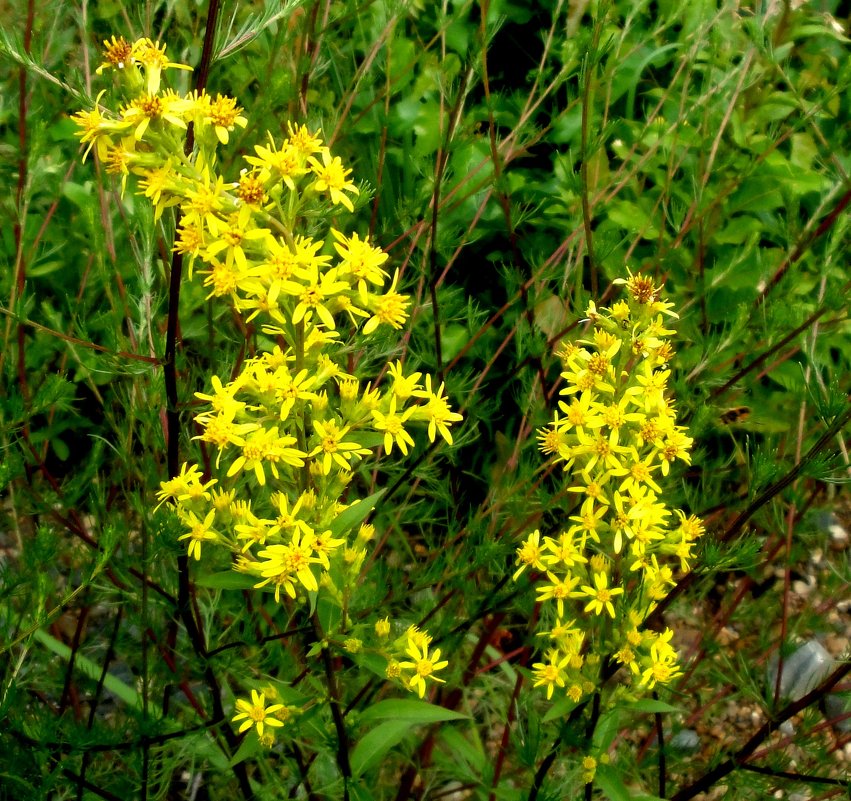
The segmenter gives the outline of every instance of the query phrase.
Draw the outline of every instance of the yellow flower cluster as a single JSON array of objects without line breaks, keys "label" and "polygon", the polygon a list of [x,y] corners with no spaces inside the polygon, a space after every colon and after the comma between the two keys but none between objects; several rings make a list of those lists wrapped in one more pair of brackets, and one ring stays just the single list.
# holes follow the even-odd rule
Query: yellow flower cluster
[{"label": "yellow flower cluster", "polygon": [[517,550],[516,580],[528,567],[540,574],[536,594],[552,627],[539,634],[550,641],[543,661],[533,664],[535,686],[545,687],[549,699],[557,687],[576,703],[599,686],[601,666],[608,655],[625,668],[626,675],[640,688],[651,688],[681,674],[670,628],[660,633],[643,629],[644,620],[675,583],[671,560],[683,572],[689,571],[695,542],[705,531],[700,519],[666,507],[660,482],[676,459],[689,463],[692,440],[677,423],[674,405],[666,395],[671,350],[664,316],[676,317],[671,303],[661,300],[661,290],[649,278],[632,274],[614,283],[626,285],[626,298],[600,310],[592,302],[586,313],[593,327],[589,338],[563,344],[558,353],[566,382],[552,422],[538,433],[540,450],[562,466],[569,477],[567,491],[576,494],[578,507],[558,536],[542,538],[536,529]]},{"label": "yellow flower cluster", "polygon": [[[361,520],[341,525],[342,495],[362,460],[382,446],[388,456],[397,448],[404,456],[415,443],[408,429],[423,424],[432,443],[438,434],[452,444],[451,426],[461,420],[431,376],[404,372],[401,362],[391,363],[383,389],[361,381],[346,368],[352,344],[343,337],[372,334],[380,325],[399,330],[408,317],[409,298],[397,291],[398,271],[392,278],[384,268],[389,256],[364,237],[322,224],[339,205],[351,213],[358,189],[349,179],[351,172],[308,127],[288,125],[288,137],[277,143],[270,132],[264,145],[255,146],[238,181],[228,183],[216,171],[218,146],[247,121],[234,98],[194,91],[183,96],[161,85],[164,69],[191,69],[168,60],[165,46],[143,38],[131,44],[115,36],[105,43],[105,59],[98,71],[112,70],[126,101],[115,111],[100,106],[103,91],[93,109],[72,116],[88,154],[93,148],[110,173],[121,176],[122,192],[131,173],[139,176],[138,190],[152,201],[157,219],[170,206],[180,210],[175,248],[188,261],[190,278],[197,262],[210,298],[227,298],[246,323],[253,323],[278,343],[246,360],[237,376],[227,382],[213,374],[210,392],[195,394],[208,405],[195,419],[201,433],[196,438],[215,448],[217,478],[206,478],[196,465],[184,465],[179,475],[162,483],[157,499],[172,502],[184,529],[190,555],[199,560],[205,545],[229,550],[235,569],[256,579],[253,586],[274,591],[276,600],[328,587],[333,598],[342,595],[330,576],[336,558],[346,581],[356,576],[365,555],[364,525],[350,547],[344,535]],[[407,649],[415,678],[405,684],[422,695],[427,663],[436,671],[438,656],[429,657],[427,644]],[[184,154],[185,133],[192,123],[196,142],[192,154]],[[253,702],[242,711],[257,720],[262,703]]]},{"label": "yellow flower cluster", "polygon": [[[448,661],[440,659],[441,649],[430,650],[432,638],[426,631],[410,625],[403,635],[390,644],[389,648],[381,650],[388,663],[385,673],[387,678],[401,682],[407,689],[417,692],[420,698],[424,697],[427,685],[427,680],[442,683],[444,682],[434,674],[448,665]],[[391,628],[390,620],[385,618],[375,623],[375,633],[381,641],[389,636]]]}]

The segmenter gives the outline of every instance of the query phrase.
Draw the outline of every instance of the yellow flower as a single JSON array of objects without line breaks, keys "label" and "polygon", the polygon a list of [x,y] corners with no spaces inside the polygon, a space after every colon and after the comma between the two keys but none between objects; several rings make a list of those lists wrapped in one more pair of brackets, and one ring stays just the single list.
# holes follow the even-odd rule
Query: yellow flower
[{"label": "yellow flower", "polygon": [[578,433],[586,428],[599,428],[605,424],[600,412],[599,404],[594,401],[595,395],[590,391],[585,391],[571,401],[570,406],[560,400],[558,404],[560,409],[566,415],[561,428],[566,432],[568,428],[578,428]]},{"label": "yellow flower", "polygon": [[615,659],[622,664],[630,669],[633,674],[638,675],[640,670],[634,651],[627,645],[625,645],[614,654]]},{"label": "yellow flower", "polygon": [[364,326],[363,333],[368,335],[377,328],[379,324],[386,324],[397,330],[401,328],[407,318],[407,309],[410,304],[409,296],[401,294],[395,291],[399,276],[398,270],[397,270],[389,288],[383,295],[369,295],[369,305],[374,314]]},{"label": "yellow flower", "polygon": [[202,522],[193,512],[189,512],[184,521],[189,527],[189,531],[178,538],[179,540],[190,539],[188,551],[190,557],[194,556],[195,560],[200,560],[201,556],[201,546],[204,541],[215,541],[220,536],[212,528],[215,517],[215,509],[208,511],[208,513]]},{"label": "yellow flower", "polygon": [[576,523],[568,530],[568,535],[572,536],[578,531],[583,538],[589,537],[598,543],[600,539],[598,531],[602,521],[608,510],[607,505],[601,505],[595,509],[595,498],[589,497],[583,502],[579,515],[572,516],[568,519]]},{"label": "yellow flower", "polygon": [[133,136],[138,142],[142,140],[149,126],[153,122],[165,121],[183,130],[188,126],[184,118],[192,103],[170,92],[162,95],[151,93],[144,93],[133,99],[121,112],[122,120],[134,127]]},{"label": "yellow flower", "polygon": [[631,448],[632,458],[621,469],[612,471],[612,475],[619,476],[625,476],[620,485],[619,489],[620,493],[629,492],[634,488],[637,490],[644,486],[648,486],[658,493],[663,492],[652,476],[652,472],[660,466],[653,463],[655,453],[649,452],[643,460],[635,447]]},{"label": "yellow flower", "polygon": [[210,178],[209,170],[205,167],[202,172],[201,179],[193,183],[193,188],[186,191],[186,200],[182,206],[185,221],[197,224],[202,231],[217,229],[222,225],[216,216],[231,208],[230,201],[226,195],[227,190],[232,188],[232,184],[226,184],[221,176],[216,176],[214,181]]},{"label": "yellow flower", "polygon": [[[146,78],[146,87],[149,94],[156,94],[159,90],[162,70],[168,68],[175,68],[191,72],[193,67],[180,63],[169,61],[165,54],[166,46],[147,38],[143,38],[133,42],[131,60],[144,67]],[[110,60],[110,54],[114,57],[124,51],[120,44],[116,47],[107,47],[107,59]],[[120,65],[124,67],[124,62]]]},{"label": "yellow flower", "polygon": [[358,294],[362,305],[367,305],[367,282],[380,287],[389,276],[381,267],[389,258],[388,254],[377,248],[372,247],[369,243],[368,238],[361,240],[355,231],[349,238],[332,227],[331,232],[336,241],[334,246],[341,259],[339,270],[341,275],[350,274],[357,282]]},{"label": "yellow flower", "polygon": [[293,375],[284,367],[280,367],[274,372],[275,382],[275,397],[280,403],[279,415],[281,420],[286,420],[295,404],[316,398],[316,394],[310,390],[315,385],[315,379],[305,368]]},{"label": "yellow flower", "polygon": [[113,68],[124,69],[132,63],[132,48],[131,44],[127,42],[123,36],[116,37],[113,35],[110,39],[103,41],[104,55],[104,62],[97,68],[96,73],[101,74],[107,68]]},{"label": "yellow flower", "polygon": [[513,575],[513,580],[516,581],[526,568],[530,566],[542,571],[546,569],[543,559],[543,554],[540,542],[540,531],[536,528],[527,538],[523,545],[516,549],[517,559],[516,564],[520,565]]},{"label": "yellow flower", "polygon": [[205,260],[209,260],[224,251],[226,264],[230,265],[235,262],[240,271],[245,272],[248,268],[248,260],[246,249],[254,248],[259,251],[262,247],[262,241],[271,237],[269,229],[254,227],[252,211],[249,206],[243,205],[238,213],[229,215],[226,221],[214,215],[210,216],[207,221],[211,236],[205,254]]},{"label": "yellow flower", "polygon": [[351,470],[351,459],[357,455],[361,456],[371,454],[370,450],[353,441],[347,441],[343,439],[350,430],[349,426],[339,428],[336,422],[332,420],[322,422],[314,419],[313,426],[320,443],[307,454],[312,457],[322,455],[321,465],[323,474],[328,475],[333,464],[346,471]]},{"label": "yellow flower", "polygon": [[99,158],[103,159],[111,142],[109,134],[117,135],[127,131],[129,126],[124,123],[113,121],[100,113],[99,103],[106,90],[102,90],[98,95],[91,111],[78,111],[70,118],[80,130],[73,134],[80,137],[82,143],[89,143],[83,155],[82,161],[84,162],[93,146],[97,144],[97,154]]},{"label": "yellow flower", "polygon": [[649,664],[642,674],[641,685],[651,690],[658,683],[665,684],[682,673],[677,662],[677,655],[675,649],[669,644],[673,633],[672,629],[667,629],[656,637],[650,648]]},{"label": "yellow flower", "polygon": [[302,467],[307,454],[291,446],[297,442],[296,437],[287,435],[279,436],[277,426],[269,429],[261,429],[251,432],[242,446],[242,454],[234,460],[227,474],[228,478],[235,475],[241,470],[253,470],[258,482],[262,487],[266,482],[264,463],[268,464],[273,475],[278,479],[278,473],[276,465],[279,461],[294,467]]},{"label": "yellow flower", "polygon": [[289,544],[274,544],[259,552],[258,557],[264,561],[259,562],[257,569],[264,580],[253,586],[259,588],[273,582],[276,584],[275,597],[276,603],[280,598],[280,589],[283,588],[291,598],[296,599],[295,579],[307,590],[313,592],[319,591],[317,581],[311,569],[311,565],[320,562],[313,554],[314,537],[310,535],[301,536],[300,532],[296,530]]},{"label": "yellow flower", "polygon": [[549,537],[545,537],[544,548],[548,553],[542,558],[548,567],[559,567],[559,569],[569,569],[578,564],[584,564],[588,561],[582,552],[585,546],[586,537],[582,537],[577,541],[573,534],[568,532],[563,532],[557,541]]},{"label": "yellow flower", "polygon": [[327,191],[330,195],[332,203],[342,205],[350,211],[355,211],[352,202],[344,193],[349,191],[355,195],[359,194],[357,187],[346,178],[352,171],[344,167],[339,157],[331,157],[330,152],[326,147],[321,150],[322,163],[312,156],[308,158],[308,163],[312,172],[317,176],[312,186],[315,191],[322,192]]},{"label": "yellow flower", "polygon": [[243,554],[255,545],[265,545],[267,539],[274,531],[272,520],[258,518],[249,510],[247,510],[242,522],[235,525],[233,530],[236,532],[238,540],[246,540],[242,548]]},{"label": "yellow flower", "polygon": [[564,421],[559,419],[558,412],[556,410],[552,422],[545,427],[538,429],[537,434],[539,450],[546,455],[554,456],[568,450],[570,446],[569,428]]},{"label": "yellow flower", "polygon": [[587,612],[590,611],[598,615],[605,611],[614,619],[615,613],[614,606],[612,602],[614,597],[623,593],[623,588],[608,588],[608,577],[606,573],[601,572],[595,573],[593,578],[595,586],[593,587],[585,585],[580,588],[582,594],[590,596],[591,600],[587,604],[583,610]]},{"label": "yellow flower", "polygon": [[396,413],[396,395],[391,395],[389,411],[385,414],[377,410],[372,410],[373,419],[373,426],[375,430],[384,432],[384,447],[388,456],[392,451],[394,442],[404,455],[408,455],[408,446],[414,447],[414,441],[404,427],[404,423],[410,417],[415,409],[409,408],[400,415]]},{"label": "yellow flower", "polygon": [[265,695],[252,689],[251,694],[251,702],[239,698],[236,702],[237,714],[232,718],[233,722],[243,720],[238,732],[242,733],[255,726],[258,736],[263,736],[265,726],[280,727],[284,725],[283,721],[276,718],[274,714],[283,708],[284,704],[274,704],[267,707],[265,703]]},{"label": "yellow flower", "polygon": [[291,510],[289,506],[289,498],[285,492],[277,492],[272,495],[271,500],[278,514],[274,521],[275,525],[281,530],[288,533],[297,530],[305,534],[314,535],[314,529],[303,519],[299,515],[305,502],[305,497],[300,495]]},{"label": "yellow flower", "polygon": [[233,130],[235,126],[246,127],[247,119],[241,115],[242,108],[238,106],[233,98],[217,94],[215,99],[209,98],[206,103],[202,102],[200,106],[202,110],[202,121],[207,124],[212,125],[217,138],[222,144],[227,144],[229,140],[229,131]]},{"label": "yellow flower", "polygon": [[394,363],[388,363],[388,372],[393,380],[392,391],[396,397],[403,401],[416,394],[423,388],[420,382],[422,376],[422,372],[414,372],[407,376],[404,375],[402,362],[398,360]]},{"label": "yellow flower", "polygon": [[564,602],[572,596],[574,587],[579,583],[580,579],[569,574],[562,578],[547,570],[547,576],[550,583],[542,587],[535,588],[538,595],[538,602],[555,599],[557,605],[558,615],[561,618],[564,614]]},{"label": "yellow flower", "polygon": [[294,126],[289,120],[287,125],[289,136],[289,143],[303,156],[310,156],[323,150],[322,140],[318,131],[311,133],[306,125]]},{"label": "yellow flower", "polygon": [[313,544],[313,549],[317,560],[326,570],[330,569],[329,555],[338,549],[340,545],[345,544],[345,539],[341,538],[332,538],[330,529],[315,536]]},{"label": "yellow flower", "polygon": [[204,484],[201,480],[203,474],[197,465],[190,465],[183,463],[179,476],[161,483],[161,488],[156,494],[160,502],[156,508],[162,505],[166,500],[173,500],[182,503],[187,501],[210,500],[210,493],[206,490],[218,482],[214,479]]},{"label": "yellow flower", "polygon": [[534,677],[536,680],[532,687],[546,686],[547,699],[552,698],[554,686],[565,687],[565,677],[564,670],[568,665],[570,661],[570,655],[563,656],[557,651],[553,650],[550,654],[548,663],[533,663],[533,669]]},{"label": "yellow flower", "polygon": [[424,697],[427,678],[437,682],[443,683],[445,681],[433,675],[435,672],[444,668],[448,665],[448,661],[440,661],[441,649],[436,649],[429,655],[427,644],[421,647],[410,638],[406,652],[413,660],[399,663],[400,668],[408,670],[414,670],[413,676],[407,680],[407,685],[410,690],[416,690],[420,698]]},{"label": "yellow flower", "polygon": [[432,637],[425,631],[421,630],[415,625],[410,625],[403,636],[403,639],[406,644],[406,647],[411,643],[422,649],[426,649],[432,641]]},{"label": "yellow flower", "polygon": [[237,193],[238,197],[246,204],[250,206],[261,207],[269,200],[259,171],[245,172],[240,178]]},{"label": "yellow flower", "polygon": [[292,323],[296,324],[304,319],[306,323],[311,321],[313,312],[315,312],[323,324],[330,330],[335,330],[335,323],[332,312],[325,304],[327,299],[331,298],[348,288],[348,284],[337,279],[336,271],[332,269],[320,275],[317,264],[312,264],[306,268],[296,268],[296,275],[303,278],[305,284],[292,280],[282,281],[282,290],[286,293],[299,299],[292,316]]},{"label": "yellow flower", "polygon": [[242,387],[242,377],[224,386],[217,375],[212,375],[210,381],[213,388],[213,395],[200,392],[195,392],[195,397],[208,402],[215,413],[235,414],[242,411],[246,406],[245,402],[235,400],[235,395]]},{"label": "yellow flower", "polygon": [[244,157],[249,164],[260,169],[261,178],[272,180],[282,180],[292,192],[296,189],[295,180],[305,174],[304,157],[293,144],[285,140],[279,149],[276,145],[271,132],[267,132],[269,146],[255,145],[254,149],[257,155]]},{"label": "yellow flower", "polygon": [[425,389],[416,392],[415,394],[428,400],[423,407],[420,407],[415,411],[429,421],[428,436],[430,441],[434,442],[437,432],[439,432],[446,442],[451,445],[453,441],[449,428],[449,424],[463,420],[463,415],[451,411],[447,399],[444,394],[444,386],[442,382],[436,391],[432,390],[431,376],[427,374]]}]

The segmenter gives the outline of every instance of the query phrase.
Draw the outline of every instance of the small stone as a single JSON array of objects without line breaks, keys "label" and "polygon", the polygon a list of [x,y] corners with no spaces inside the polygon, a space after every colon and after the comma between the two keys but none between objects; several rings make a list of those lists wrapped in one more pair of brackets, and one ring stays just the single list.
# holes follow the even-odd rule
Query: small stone
[{"label": "small stone", "polygon": [[720,645],[724,646],[728,646],[739,639],[739,634],[732,628],[728,626],[725,626],[719,631],[717,639]]},{"label": "small stone", "polygon": [[818,529],[828,534],[829,547],[835,551],[841,551],[848,548],[851,537],[837,516],[833,512],[823,511],[814,516],[814,522]]},{"label": "small stone", "polygon": [[693,753],[698,751],[700,747],[700,738],[696,731],[692,729],[684,728],[679,731],[671,738],[670,743],[671,747],[682,752]]},{"label": "small stone", "polygon": [[835,544],[841,544],[846,545],[849,540],[849,533],[844,527],[837,522],[836,524],[829,526],[828,531],[830,535],[832,545]]},{"label": "small stone", "polygon": [[[782,699],[799,700],[812,690],[829,675],[835,662],[831,656],[819,642],[812,640],[803,645],[784,660],[779,693]],[[770,660],[767,670],[768,686],[773,689],[776,685],[779,661],[776,655]]]},{"label": "small stone", "polygon": [[792,737],[795,733],[795,729],[793,724],[791,720],[784,720],[778,728],[780,732],[788,737]]},{"label": "small stone", "polygon": [[[831,693],[825,697],[825,709],[827,720],[833,720],[841,717],[847,714],[851,714],[851,696],[845,694]],[[838,731],[846,733],[851,732],[851,715],[843,720],[839,720],[833,724]]]}]

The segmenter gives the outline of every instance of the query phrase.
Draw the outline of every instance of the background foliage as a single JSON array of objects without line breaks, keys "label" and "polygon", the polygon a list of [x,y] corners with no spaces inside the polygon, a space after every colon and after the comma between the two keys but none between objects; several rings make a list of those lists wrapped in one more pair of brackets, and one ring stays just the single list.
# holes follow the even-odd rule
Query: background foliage
[{"label": "background foliage", "polygon": [[[362,183],[359,222],[389,253],[416,308],[400,349],[391,339],[361,365],[367,375],[393,356],[445,377],[449,396],[466,414],[452,447],[428,448],[424,437],[408,465],[357,477],[364,494],[388,488],[375,515],[379,536],[369,575],[373,609],[408,623],[426,623],[452,661],[450,682],[432,702],[467,716],[461,721],[382,718],[382,683],[342,657],[334,668],[346,681],[347,725],[366,779],[351,790],[358,797],[562,798],[581,787],[577,752],[527,677],[535,651],[533,595],[508,581],[518,540],[534,527],[551,530],[572,511],[536,449],[534,431],[548,420],[561,381],[553,347],[576,328],[588,301],[612,298],[609,284],[630,266],[664,282],[681,315],[673,387],[698,448],[672,502],[704,517],[710,530],[700,571],[681,584],[666,615],[691,666],[666,700],[678,710],[664,718],[664,741],[686,727],[701,735],[698,754],[659,749],[652,707],[620,711],[598,729],[619,770],[601,773],[597,791],[612,799],[655,795],[685,799],[722,781],[729,798],[758,798],[802,787],[783,772],[813,777],[811,798],[839,792],[848,737],[810,697],[787,730],[773,733],[791,708],[766,678],[766,663],[817,636],[837,658],[848,645],[848,551],[823,526],[827,511],[847,520],[849,377],[848,271],[851,115],[849,25],[836,2],[365,2],[224,3],[207,89],[237,96],[251,122],[223,153],[222,172],[233,173],[267,128],[285,134],[287,120],[319,128]],[[31,2],[5,10],[1,29],[0,180],[3,209],[0,429],[2,506],[0,795],[10,798],[161,797],[267,796],[341,797],[333,728],[321,703],[299,719],[289,746],[272,754],[239,747],[226,721],[236,695],[271,683],[293,705],[325,692],[305,634],[284,637],[289,619],[265,596],[205,585],[203,565],[194,572],[192,603],[207,638],[207,654],[193,652],[177,612],[177,537],[166,514],[153,512],[153,494],[165,473],[163,368],[171,223],[154,226],[149,203],[128,193],[122,203],[96,163],[81,165],[69,113],[93,102],[100,41],[113,33],[165,40],[175,61],[199,63],[209,8],[199,2],[60,4],[45,10]],[[192,393],[251,346],[227,314],[206,305],[200,285],[185,285],[178,358],[185,458],[193,458]],[[832,674],[839,690],[848,662]]]}]

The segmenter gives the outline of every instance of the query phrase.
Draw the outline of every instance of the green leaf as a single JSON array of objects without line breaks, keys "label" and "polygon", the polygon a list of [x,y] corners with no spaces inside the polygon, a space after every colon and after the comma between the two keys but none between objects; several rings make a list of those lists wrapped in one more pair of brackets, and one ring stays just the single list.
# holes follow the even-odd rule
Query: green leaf
[{"label": "green leaf", "polygon": [[370,788],[363,782],[353,783],[349,785],[350,794],[353,801],[374,801],[374,796]]},{"label": "green leaf", "polygon": [[744,180],[737,191],[732,194],[728,202],[730,210],[755,212],[770,211],[783,206],[784,201],[778,187],[778,180],[770,176],[756,175]]},{"label": "green leaf", "polygon": [[651,699],[641,699],[626,705],[626,709],[647,713],[670,713],[681,712],[680,708],[671,705],[662,701]]},{"label": "green leaf", "polygon": [[359,776],[376,764],[396,745],[401,741],[414,724],[409,721],[394,720],[382,723],[362,737],[351,754],[351,765],[354,776]]},{"label": "green leaf", "polygon": [[377,447],[383,444],[384,438],[383,432],[362,431],[358,431],[356,436],[358,443],[364,447],[372,449]]},{"label": "green leaf", "polygon": [[600,765],[597,769],[595,776],[595,783],[603,792],[610,801],[632,801],[632,797],[617,772],[612,766]]},{"label": "green leaf", "polygon": [[229,762],[229,766],[232,767],[244,761],[253,757],[261,751],[261,746],[258,738],[253,732],[249,732],[249,735],[244,738],[237,751]]},{"label": "green leaf", "polygon": [[613,204],[607,213],[608,218],[627,231],[639,233],[643,239],[656,239],[659,234],[658,229],[651,219],[648,213],[639,205],[630,201],[624,200]]},{"label": "green leaf", "polygon": [[85,209],[91,205],[92,199],[92,186],[90,181],[83,185],[73,182],[67,181],[62,184],[62,194],[75,205],[81,209]]},{"label": "green leaf", "polygon": [[593,741],[595,748],[602,752],[607,751],[613,742],[620,728],[620,720],[623,709],[617,707],[605,713],[601,717],[594,732]]},{"label": "green leaf", "polygon": [[486,755],[475,727],[465,727],[466,731],[462,731],[460,727],[441,727],[439,738],[446,752],[451,755],[453,763],[459,766],[468,765],[471,778],[480,776],[485,767],[486,761]]},{"label": "green leaf", "polygon": [[441,340],[442,346],[442,355],[444,362],[451,361],[469,341],[469,333],[466,326],[455,324],[446,326]]},{"label": "green leaf", "polygon": [[568,697],[564,697],[554,703],[543,717],[543,722],[549,722],[554,720],[566,718],[572,709],[576,707],[577,703]]},{"label": "green leaf", "polygon": [[70,455],[70,450],[67,444],[59,437],[52,437],[50,441],[54,453],[59,460],[63,462],[67,461]]},{"label": "green leaf", "polygon": [[361,721],[388,719],[407,722],[411,725],[426,724],[444,721],[470,719],[467,715],[416,699],[387,699],[378,702],[365,710],[361,716]]},{"label": "green leaf", "polygon": [[743,243],[752,236],[758,233],[762,228],[760,221],[755,217],[748,215],[737,215],[731,219],[727,225],[720,231],[714,235],[713,240],[719,244],[730,244],[737,245]]},{"label": "green leaf", "polygon": [[334,519],[331,525],[332,536],[337,537],[341,536],[355,527],[361,524],[366,519],[386,490],[383,489],[366,498],[355,502]]},{"label": "green leaf", "polygon": [[252,588],[257,581],[256,577],[253,577],[231,571],[201,574],[194,579],[194,583],[198,586],[213,589],[222,589],[235,590],[248,589]]},{"label": "green leaf", "polygon": [[60,260],[51,260],[40,263],[27,271],[28,278],[39,277],[43,277],[59,270],[67,267],[67,262]]},{"label": "green leaf", "polygon": [[[143,707],[141,697],[134,689],[107,671],[104,681],[104,687],[130,707],[141,712]],[[33,632],[33,637],[62,659],[70,660],[72,655],[70,648],[43,630],[39,629]],[[102,667],[78,652],[74,656],[74,666],[76,670],[95,682],[99,681],[103,671]],[[153,705],[148,708],[149,714],[158,716],[157,706]]]},{"label": "green leaf", "polygon": [[311,613],[315,610],[317,611],[320,623],[325,632],[335,631],[339,625],[342,618],[342,611],[339,603],[325,594],[318,596],[318,593],[310,593],[311,597]]}]

